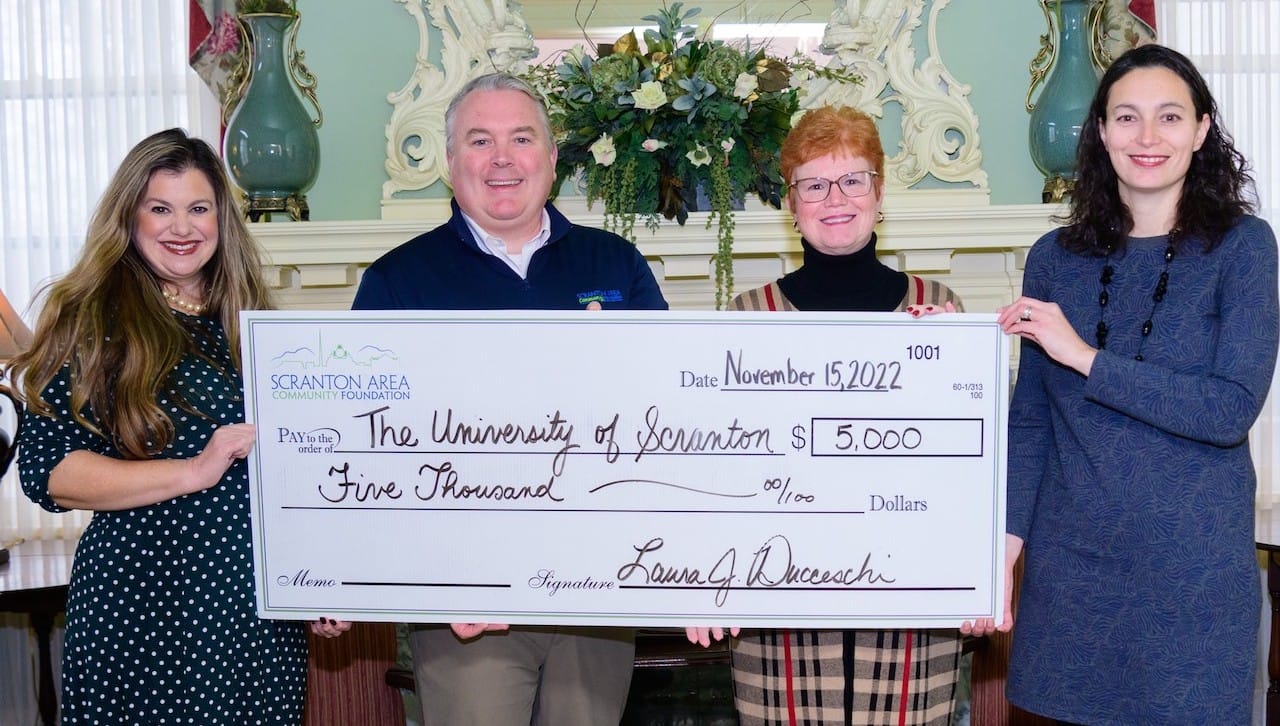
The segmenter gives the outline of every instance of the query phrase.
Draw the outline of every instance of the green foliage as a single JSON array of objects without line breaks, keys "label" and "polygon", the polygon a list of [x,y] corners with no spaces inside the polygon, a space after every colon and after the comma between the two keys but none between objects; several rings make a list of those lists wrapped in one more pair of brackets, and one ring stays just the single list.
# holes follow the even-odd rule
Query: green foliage
[{"label": "green foliage", "polygon": [[236,5],[238,14],[272,13],[298,16],[296,0],[237,0]]},{"label": "green foliage", "polygon": [[532,66],[526,76],[546,96],[559,146],[556,187],[580,174],[585,178],[588,201],[604,200],[606,225],[633,240],[636,216],[643,216],[650,227],[657,225],[658,214],[685,224],[699,187],[707,192],[711,208],[708,224],[717,223],[718,249],[716,257],[717,307],[722,307],[732,286],[733,204],[752,193],[771,206],[780,207],[783,184],[779,169],[779,150],[797,112],[805,83],[814,77],[856,83],[860,79],[821,67],[805,56],[781,59],[767,55],[764,48],[752,49],[698,37],[689,21],[701,11],[676,3],[642,19],[656,27],[644,31],[646,48],[642,54],[633,30],[594,57],[580,49],[568,53],[556,67]]}]

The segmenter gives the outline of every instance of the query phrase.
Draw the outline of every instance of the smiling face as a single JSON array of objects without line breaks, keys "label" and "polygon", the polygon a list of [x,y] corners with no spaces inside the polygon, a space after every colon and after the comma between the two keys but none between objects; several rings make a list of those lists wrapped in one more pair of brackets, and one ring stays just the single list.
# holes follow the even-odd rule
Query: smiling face
[{"label": "smiling face", "polygon": [[542,211],[555,177],[556,147],[546,135],[535,101],[520,90],[474,90],[457,106],[453,145],[449,150],[448,161],[454,197],[463,211],[488,233],[501,237],[507,244],[522,244],[536,235],[541,225]]},{"label": "smiling face", "polygon": [[1100,136],[1118,178],[1120,198],[1131,208],[1148,206],[1152,201],[1175,210],[1193,154],[1203,143],[1211,122],[1207,114],[1197,118],[1189,87],[1176,73],[1161,66],[1138,67],[1117,80],[1108,93],[1105,116],[1100,125]]},{"label": "smiling face", "polygon": [[151,174],[146,190],[135,214],[133,244],[155,274],[189,301],[199,302],[204,299],[204,267],[214,257],[219,241],[218,213],[213,188],[204,172],[191,168],[178,172],[159,170]]},{"label": "smiling face", "polygon": [[[850,197],[841,191],[834,182],[850,172],[874,170],[874,166],[862,156],[828,154],[797,165],[791,175],[788,202],[800,234],[818,251],[831,255],[849,255],[863,249],[869,242],[880,211],[882,200],[881,184],[873,176],[871,192],[862,196]],[[826,200],[815,202],[806,202],[800,199],[795,189],[795,181],[817,177],[833,181]]]}]

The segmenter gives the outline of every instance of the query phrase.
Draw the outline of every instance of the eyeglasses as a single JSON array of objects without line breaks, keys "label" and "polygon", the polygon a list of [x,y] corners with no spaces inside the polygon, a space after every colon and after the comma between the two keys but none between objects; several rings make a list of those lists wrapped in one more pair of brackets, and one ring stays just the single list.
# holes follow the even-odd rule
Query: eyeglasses
[{"label": "eyeglasses", "polygon": [[791,185],[801,200],[810,203],[822,202],[828,198],[832,187],[838,187],[846,197],[855,198],[868,194],[873,189],[873,177],[878,175],[875,171],[865,170],[847,173],[834,181],[819,177],[806,178],[794,180]]}]

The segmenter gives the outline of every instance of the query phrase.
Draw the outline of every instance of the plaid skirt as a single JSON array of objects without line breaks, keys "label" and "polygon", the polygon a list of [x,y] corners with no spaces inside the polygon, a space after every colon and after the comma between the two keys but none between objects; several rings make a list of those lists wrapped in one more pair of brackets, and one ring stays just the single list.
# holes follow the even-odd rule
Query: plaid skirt
[{"label": "plaid skirt", "polygon": [[897,631],[862,630],[840,631],[784,630],[745,630],[732,646],[732,665],[736,704],[742,726],[815,726],[835,724],[854,726],[948,726],[953,712],[962,636],[955,629]]}]

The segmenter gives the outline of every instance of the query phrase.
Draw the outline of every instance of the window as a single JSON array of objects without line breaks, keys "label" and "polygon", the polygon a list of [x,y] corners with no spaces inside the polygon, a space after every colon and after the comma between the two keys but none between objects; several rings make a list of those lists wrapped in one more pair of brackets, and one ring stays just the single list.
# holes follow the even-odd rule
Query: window
[{"label": "window", "polygon": [[[0,287],[29,325],[34,323],[35,309],[29,302],[42,284],[68,270],[82,244],[87,222],[115,167],[133,144],[152,132],[180,125],[197,134],[213,126],[199,124],[201,108],[217,110],[211,95],[203,97],[202,84],[187,65],[187,4],[161,0],[41,0],[35,2],[4,0],[0,10]],[[88,521],[84,513],[56,516],[41,512],[24,498],[11,470],[0,487],[0,545],[17,537],[73,535]]]},{"label": "window", "polygon": [[[1274,122],[1280,115],[1280,48],[1274,41],[1280,37],[1280,5],[1273,0],[1161,0],[1157,5],[1160,41],[1187,54],[1200,68],[1218,101],[1223,124],[1249,161],[1257,184],[1259,215],[1268,220],[1275,230],[1280,222],[1280,134]],[[1251,433],[1250,442],[1258,474],[1257,536],[1260,541],[1280,542],[1280,379],[1273,380],[1270,398]]]}]

